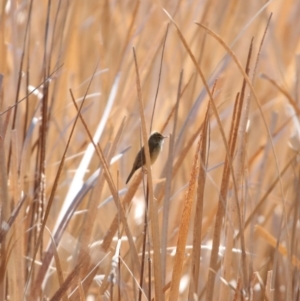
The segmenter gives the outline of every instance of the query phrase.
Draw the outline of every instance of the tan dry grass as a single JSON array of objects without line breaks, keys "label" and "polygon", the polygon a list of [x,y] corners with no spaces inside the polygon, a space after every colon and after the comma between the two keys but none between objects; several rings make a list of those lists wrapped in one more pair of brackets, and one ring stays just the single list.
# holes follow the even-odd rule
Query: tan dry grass
[{"label": "tan dry grass", "polygon": [[[2,1],[0,9],[0,199],[1,205],[0,300],[137,300],[299,300],[299,166],[298,162],[299,140],[299,53],[300,4],[296,0],[250,1],[94,1]],[[169,137],[158,160],[144,176],[139,170],[126,187],[125,181],[137,152],[150,130],[160,130]],[[252,53],[247,70],[246,63],[252,38]],[[133,55],[133,46],[136,54],[136,66]]]}]

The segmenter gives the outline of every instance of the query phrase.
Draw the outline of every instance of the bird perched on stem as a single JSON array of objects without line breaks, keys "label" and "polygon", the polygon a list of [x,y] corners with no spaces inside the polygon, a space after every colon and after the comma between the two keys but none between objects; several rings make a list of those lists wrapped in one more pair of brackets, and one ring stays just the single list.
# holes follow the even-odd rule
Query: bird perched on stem
[{"label": "bird perched on stem", "polygon": [[[148,140],[148,143],[150,155],[151,165],[155,162],[162,148],[163,140],[169,136],[162,136],[159,132],[155,132],[153,133],[152,133]],[[144,146],[143,146],[138,153],[136,157],[131,171],[126,181],[126,185],[127,184],[133,175],[136,170],[140,168],[146,164],[146,160]]]}]

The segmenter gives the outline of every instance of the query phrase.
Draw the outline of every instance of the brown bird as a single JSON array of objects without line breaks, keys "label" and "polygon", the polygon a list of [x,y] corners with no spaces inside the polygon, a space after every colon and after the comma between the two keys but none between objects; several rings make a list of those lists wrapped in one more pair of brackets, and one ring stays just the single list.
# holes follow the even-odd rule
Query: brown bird
[{"label": "brown bird", "polygon": [[[155,132],[149,137],[148,142],[149,149],[150,155],[151,165],[155,162],[162,148],[163,140],[168,137],[166,136],[162,136],[159,132]],[[143,146],[138,153],[136,157],[131,171],[127,179],[126,184],[127,184],[133,175],[136,170],[142,167],[146,163],[144,146]]]}]

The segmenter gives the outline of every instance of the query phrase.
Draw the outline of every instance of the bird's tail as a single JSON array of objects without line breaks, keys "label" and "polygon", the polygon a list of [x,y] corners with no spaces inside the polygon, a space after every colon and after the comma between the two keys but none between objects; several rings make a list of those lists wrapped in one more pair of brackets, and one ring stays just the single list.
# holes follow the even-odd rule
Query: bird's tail
[{"label": "bird's tail", "polygon": [[133,168],[130,173],[126,181],[126,185],[127,184],[133,175],[135,171],[134,168]]}]

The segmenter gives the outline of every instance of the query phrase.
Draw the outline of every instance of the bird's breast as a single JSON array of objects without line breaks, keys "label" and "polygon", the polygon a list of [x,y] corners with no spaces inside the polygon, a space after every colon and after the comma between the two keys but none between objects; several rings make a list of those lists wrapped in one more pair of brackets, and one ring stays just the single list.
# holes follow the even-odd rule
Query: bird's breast
[{"label": "bird's breast", "polygon": [[156,160],[161,150],[161,144],[158,144],[153,150],[151,156],[151,164],[155,164],[154,163]]}]

